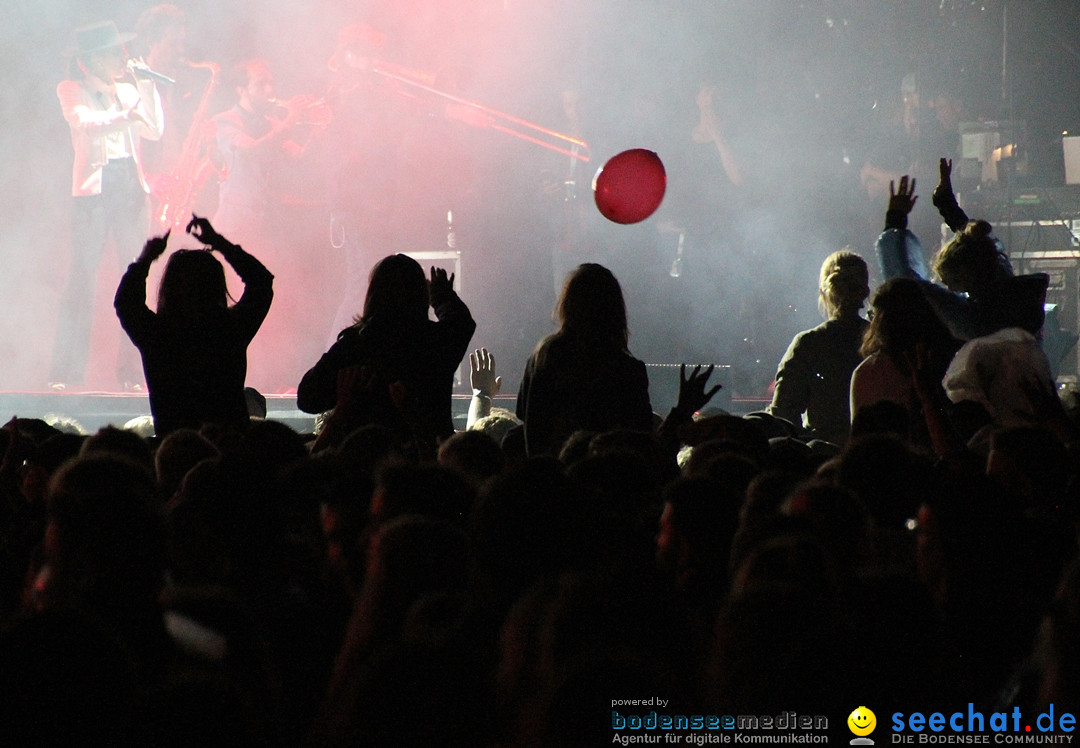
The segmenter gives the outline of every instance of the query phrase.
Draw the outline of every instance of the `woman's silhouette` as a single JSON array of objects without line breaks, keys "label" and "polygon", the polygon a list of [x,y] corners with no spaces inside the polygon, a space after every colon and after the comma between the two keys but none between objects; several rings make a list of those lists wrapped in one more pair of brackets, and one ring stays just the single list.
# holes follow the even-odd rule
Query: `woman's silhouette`
[{"label": "woman's silhouette", "polygon": [[603,431],[623,429],[651,432],[653,423],[645,364],[629,353],[626,305],[619,282],[608,269],[598,264],[588,263],[579,266],[567,276],[553,314],[560,328],[542,340],[526,365],[517,400],[517,415],[524,421],[527,450],[530,455],[557,454],[568,437],[576,431]]},{"label": "woman's silhouette", "polygon": [[[148,240],[140,256],[127,268],[113,302],[122,326],[141,354],[156,435],[160,438],[181,427],[200,428],[205,422],[241,428],[249,421],[244,389],[247,370],[247,348],[263,322],[273,300],[273,276],[260,261],[217,233],[206,218],[193,216],[186,231],[207,246],[206,250],[181,249],[170,256],[160,282],[156,313],[146,306],[146,280],[152,263],[165,252],[169,234]],[[230,307],[223,265],[211,253],[217,250],[245,283],[240,299]]]},{"label": "woman's silhouette", "polygon": [[[337,340],[299,382],[297,400],[298,409],[311,413],[322,413],[335,408],[333,439],[342,438],[357,427],[378,422],[394,430],[399,440],[429,447],[454,433],[451,404],[454,374],[465,354],[476,326],[469,310],[453,290],[453,277],[440,268],[431,268],[430,282],[418,262],[404,254],[396,254],[380,260],[371,271],[363,311],[354,324],[341,332]],[[428,319],[428,306],[433,307],[437,321]]]}]

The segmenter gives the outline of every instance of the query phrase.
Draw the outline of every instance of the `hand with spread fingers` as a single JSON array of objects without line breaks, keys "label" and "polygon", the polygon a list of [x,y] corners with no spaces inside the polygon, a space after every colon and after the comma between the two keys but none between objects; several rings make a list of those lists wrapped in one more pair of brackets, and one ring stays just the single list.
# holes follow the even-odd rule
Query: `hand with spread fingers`
[{"label": "hand with spread fingers", "polygon": [[889,182],[890,197],[887,212],[897,212],[907,215],[911,213],[917,201],[916,188],[916,179],[903,174],[900,178],[898,186],[893,180]]},{"label": "hand with spread fingers", "polygon": [[493,397],[500,392],[502,378],[495,375],[495,358],[486,348],[481,348],[469,354],[470,368],[470,383],[474,393],[489,398]]},{"label": "hand with spread fingers", "polygon": [[453,287],[455,276],[454,274],[448,274],[444,268],[432,266],[430,270],[429,293],[430,304],[433,308],[437,307],[447,300],[453,291]]},{"label": "hand with spread fingers", "polygon": [[680,383],[677,408],[681,411],[689,413],[697,412],[709,402],[716,393],[722,389],[722,385],[717,383],[706,392],[705,388],[714,369],[714,364],[703,368],[700,364],[695,367],[688,377],[685,364],[680,364]]}]

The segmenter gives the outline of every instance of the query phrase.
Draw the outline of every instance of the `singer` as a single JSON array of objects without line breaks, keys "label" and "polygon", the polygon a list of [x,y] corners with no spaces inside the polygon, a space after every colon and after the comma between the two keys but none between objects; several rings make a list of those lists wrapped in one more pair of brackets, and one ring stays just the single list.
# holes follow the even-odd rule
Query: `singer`
[{"label": "singer", "polygon": [[[149,231],[148,186],[142,170],[140,140],[158,140],[163,136],[165,121],[160,97],[151,77],[135,75],[125,45],[135,34],[121,34],[112,20],[78,28],[74,33],[74,45],[69,51],[71,77],[58,84],[57,93],[64,118],[69,126],[74,155],[72,187],[71,240],[72,248],[67,281],[61,302],[49,383],[56,390],[83,386],[90,349],[96,274],[110,238],[116,251],[118,274],[146,239]],[[118,353],[116,369],[117,383],[129,390],[141,390],[141,371],[136,350],[117,331]]]}]

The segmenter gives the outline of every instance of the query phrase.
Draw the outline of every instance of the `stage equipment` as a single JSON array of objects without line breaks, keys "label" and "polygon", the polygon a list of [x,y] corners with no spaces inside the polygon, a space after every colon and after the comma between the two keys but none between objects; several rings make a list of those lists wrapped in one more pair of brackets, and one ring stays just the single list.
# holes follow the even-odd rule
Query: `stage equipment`
[{"label": "stage equipment", "polygon": [[962,184],[968,183],[984,186],[1004,184],[1008,175],[1001,173],[1006,170],[1023,171],[1025,164],[1023,149],[1026,139],[1026,124],[1022,121],[980,121],[961,123],[959,127],[961,138],[961,158],[953,178]]},{"label": "stage equipment", "polygon": [[1080,369],[1080,352],[1076,347],[1077,333],[1080,329],[1080,241],[1080,220],[1058,219],[1003,222],[995,224],[995,233],[1005,241],[1009,257],[1017,274],[1046,273],[1049,277],[1043,347],[1055,376],[1076,378]]}]

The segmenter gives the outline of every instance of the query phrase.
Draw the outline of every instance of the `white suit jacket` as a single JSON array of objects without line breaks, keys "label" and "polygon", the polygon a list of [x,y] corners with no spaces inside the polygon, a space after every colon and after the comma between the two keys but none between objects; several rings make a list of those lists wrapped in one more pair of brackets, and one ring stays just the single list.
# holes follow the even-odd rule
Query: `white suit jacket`
[{"label": "white suit jacket", "polygon": [[[102,185],[102,168],[107,161],[106,135],[122,131],[135,162],[140,181],[145,191],[149,192],[142,168],[139,143],[141,138],[157,141],[163,135],[165,122],[161,99],[152,81],[140,80],[137,86],[127,82],[115,82],[115,90],[121,111],[110,111],[94,92],[80,80],[64,80],[57,86],[57,93],[64,116],[70,128],[74,154],[72,194],[78,196],[101,194]],[[122,111],[134,106],[147,123],[125,121]]]}]

